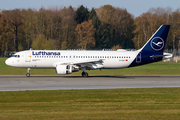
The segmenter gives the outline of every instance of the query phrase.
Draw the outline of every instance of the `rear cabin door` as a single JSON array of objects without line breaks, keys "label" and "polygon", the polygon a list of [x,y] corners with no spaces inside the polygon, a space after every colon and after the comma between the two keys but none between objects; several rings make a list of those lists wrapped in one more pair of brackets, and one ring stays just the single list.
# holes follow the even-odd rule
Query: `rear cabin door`
[{"label": "rear cabin door", "polygon": [[141,53],[139,53],[136,58],[136,63],[141,63]]}]

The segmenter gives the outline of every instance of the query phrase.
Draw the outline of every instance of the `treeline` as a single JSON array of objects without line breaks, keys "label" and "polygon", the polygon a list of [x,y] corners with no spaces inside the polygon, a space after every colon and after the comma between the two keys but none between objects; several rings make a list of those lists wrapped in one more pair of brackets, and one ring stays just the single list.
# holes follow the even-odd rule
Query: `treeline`
[{"label": "treeline", "polygon": [[133,42],[135,43],[135,47],[136,49],[141,48],[144,44],[158,28],[159,26],[163,24],[167,24],[171,25],[169,34],[168,35],[168,39],[166,45],[166,49],[180,49],[180,13],[179,9],[173,12],[172,12],[171,8],[167,8],[169,7],[165,8],[152,8],[146,13],[144,13],[138,17],[137,16],[134,20],[134,25],[136,26],[133,32],[134,34]]},{"label": "treeline", "polygon": [[137,49],[141,48],[150,37],[157,29],[160,25],[165,24],[170,24],[171,26],[170,32],[168,37],[167,48],[176,48],[180,47],[179,39],[180,23],[180,12],[178,9],[174,12],[169,8],[151,8],[148,12],[141,15],[135,18],[125,9],[120,8],[116,8],[110,5],[105,5],[98,8],[89,10],[82,5],[78,8],[67,7],[61,8],[54,8],[48,9],[42,8],[38,10],[32,9],[25,9],[3,10],[0,13],[0,56],[3,56],[5,51],[16,51],[27,50],[31,48],[36,49],[105,49],[119,49],[117,48],[129,49],[127,48],[133,49],[133,48]]}]

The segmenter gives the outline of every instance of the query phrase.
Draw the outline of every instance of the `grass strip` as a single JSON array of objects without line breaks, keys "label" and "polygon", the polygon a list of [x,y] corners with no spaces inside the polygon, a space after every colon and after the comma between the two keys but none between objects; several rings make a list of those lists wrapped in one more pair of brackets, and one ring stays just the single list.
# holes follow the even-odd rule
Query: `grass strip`
[{"label": "grass strip", "polygon": [[0,119],[11,119],[15,120],[24,119],[28,120],[31,119],[53,119],[51,120],[64,119],[68,120],[75,119],[109,119],[140,120],[166,120],[179,120],[180,116],[180,88],[134,88],[132,89],[114,89],[92,90],[63,90],[41,91],[27,91],[5,92],[0,92],[1,99],[0,100]]}]

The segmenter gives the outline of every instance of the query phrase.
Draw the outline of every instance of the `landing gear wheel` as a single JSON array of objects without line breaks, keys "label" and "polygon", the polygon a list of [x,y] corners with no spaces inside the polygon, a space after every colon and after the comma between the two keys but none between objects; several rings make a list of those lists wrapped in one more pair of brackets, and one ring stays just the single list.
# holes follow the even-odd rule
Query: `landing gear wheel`
[{"label": "landing gear wheel", "polygon": [[27,72],[26,77],[30,77],[30,74],[28,73]]},{"label": "landing gear wheel", "polygon": [[88,77],[88,73],[86,72],[82,72],[82,76],[84,77]]},{"label": "landing gear wheel", "polygon": [[88,77],[88,73],[86,72],[85,71],[85,76],[83,77]]},{"label": "landing gear wheel", "polygon": [[30,68],[27,68],[27,72],[26,77],[30,77]]},{"label": "landing gear wheel", "polygon": [[82,75],[84,77],[85,72],[82,72],[81,76]]}]

